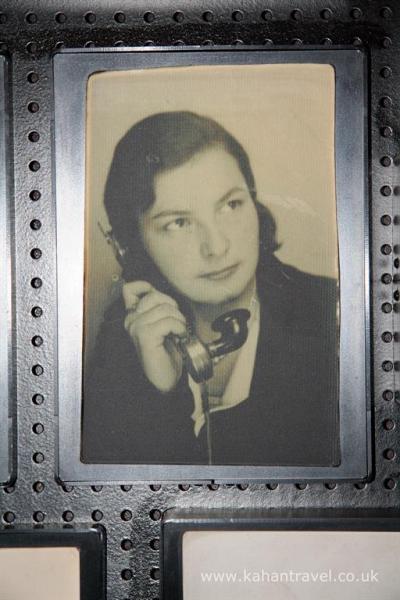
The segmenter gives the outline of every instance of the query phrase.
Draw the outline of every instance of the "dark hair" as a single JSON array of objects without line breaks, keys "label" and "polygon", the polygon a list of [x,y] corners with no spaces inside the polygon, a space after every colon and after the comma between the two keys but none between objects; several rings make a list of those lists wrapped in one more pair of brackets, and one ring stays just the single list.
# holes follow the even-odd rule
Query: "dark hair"
[{"label": "dark hair", "polygon": [[[212,146],[220,145],[235,158],[244,177],[259,216],[261,256],[270,257],[277,248],[275,222],[269,210],[257,200],[254,177],[247,154],[241,145],[232,135],[213,119],[187,111],[173,111],[154,114],[140,121],[130,128],[116,146],[106,184],[104,202],[113,235],[124,252],[123,269],[124,280],[151,278],[156,267],[147,254],[142,243],[139,228],[140,217],[155,201],[153,180],[158,173],[181,165],[198,153]],[[156,277],[160,278],[159,270]]]}]

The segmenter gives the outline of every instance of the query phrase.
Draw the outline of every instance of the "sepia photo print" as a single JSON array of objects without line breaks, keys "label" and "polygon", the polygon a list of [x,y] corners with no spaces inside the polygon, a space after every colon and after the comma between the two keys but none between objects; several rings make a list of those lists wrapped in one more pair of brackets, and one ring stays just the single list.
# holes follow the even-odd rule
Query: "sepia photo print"
[{"label": "sepia photo print", "polygon": [[86,112],[86,173],[82,439],[81,456],[84,463],[335,467],[341,463],[339,415],[340,312],[339,255],[335,177],[335,72],[330,64],[266,64],[202,66],[99,72],[88,78]]}]

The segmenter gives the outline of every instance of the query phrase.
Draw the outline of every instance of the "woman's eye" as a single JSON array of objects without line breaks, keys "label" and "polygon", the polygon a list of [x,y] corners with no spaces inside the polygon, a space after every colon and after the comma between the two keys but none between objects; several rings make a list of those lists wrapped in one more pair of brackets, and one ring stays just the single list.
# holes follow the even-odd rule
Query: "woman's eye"
[{"label": "woman's eye", "polygon": [[245,202],[241,199],[230,199],[232,200],[228,200],[224,206],[223,208],[224,210],[224,207],[226,212],[234,210],[240,207]]},{"label": "woman's eye", "polygon": [[176,231],[187,227],[190,225],[190,221],[188,218],[182,217],[178,217],[164,226],[165,231]]}]

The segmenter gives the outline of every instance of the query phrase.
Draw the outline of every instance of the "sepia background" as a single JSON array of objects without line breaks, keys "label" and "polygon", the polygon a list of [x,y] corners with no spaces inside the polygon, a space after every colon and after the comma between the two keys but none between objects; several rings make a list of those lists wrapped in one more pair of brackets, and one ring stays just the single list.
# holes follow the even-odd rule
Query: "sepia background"
[{"label": "sepia background", "polygon": [[0,592],[0,600],[81,600],[80,587],[80,556],[79,549],[75,547],[2,547],[0,551],[0,573],[1,577]]},{"label": "sepia background", "polygon": [[163,68],[97,73],[89,78],[87,90],[85,257],[85,355],[90,354],[105,309],[121,292],[120,270],[112,251],[100,230],[98,223],[106,230],[109,226],[103,204],[104,188],[114,149],[118,141],[131,126],[151,113],[179,110],[189,110],[215,119],[241,142],[249,156],[255,177],[259,200],[270,208],[277,222],[277,239],[282,246],[276,254],[282,261],[308,272],[337,278],[339,272],[336,217],[334,140],[335,78],[334,69],[329,65],[302,64],[268,65],[202,66]]},{"label": "sepia background", "polygon": [[[353,600],[358,597],[364,600],[395,600],[400,580],[396,557],[400,548],[400,533],[391,531],[189,531],[183,534],[182,552],[184,600],[207,600],[212,597],[222,600],[263,600],[270,598],[276,600]],[[236,581],[226,579],[236,575]]]}]

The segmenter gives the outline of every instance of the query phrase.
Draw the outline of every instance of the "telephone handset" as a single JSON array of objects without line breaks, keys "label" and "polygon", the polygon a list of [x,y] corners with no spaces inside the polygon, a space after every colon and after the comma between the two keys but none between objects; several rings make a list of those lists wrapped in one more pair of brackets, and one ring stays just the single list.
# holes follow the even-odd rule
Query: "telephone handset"
[{"label": "telephone handset", "polygon": [[[172,335],[172,339],[183,358],[186,369],[196,383],[204,383],[213,376],[213,365],[216,358],[239,349],[246,341],[248,333],[247,322],[250,317],[250,312],[246,309],[235,309],[219,316],[212,324],[212,330],[220,333],[220,337],[208,344],[204,344],[194,335],[189,332],[183,337]],[[107,231],[98,223],[100,229],[107,241],[112,247],[118,263],[124,268],[126,251],[121,247],[113,234],[112,230]]]},{"label": "telephone handset", "polygon": [[208,344],[204,344],[195,336],[189,334],[182,338],[174,336],[174,340],[177,347],[184,359],[184,363],[189,373],[195,382],[200,383],[207,381],[213,376],[213,359],[234,351],[242,346],[247,338],[248,331],[247,326],[247,322],[250,316],[250,312],[246,309],[236,309],[225,313],[217,318],[212,324],[212,329],[221,334],[219,338]]}]

